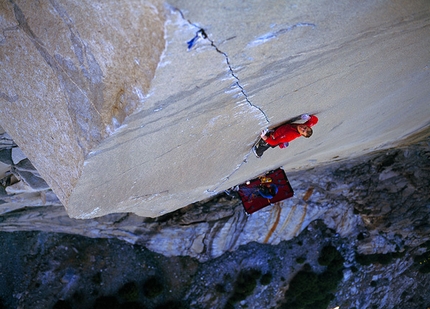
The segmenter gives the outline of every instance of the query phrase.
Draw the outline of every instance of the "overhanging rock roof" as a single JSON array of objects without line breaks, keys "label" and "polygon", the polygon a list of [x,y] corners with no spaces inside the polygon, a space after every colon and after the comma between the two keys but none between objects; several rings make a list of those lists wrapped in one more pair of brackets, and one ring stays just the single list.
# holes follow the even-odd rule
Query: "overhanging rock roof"
[{"label": "overhanging rock roof", "polygon": [[[66,207],[70,217],[89,218],[117,212],[132,212],[143,216],[156,217],[207,197],[255,176],[264,171],[283,165],[285,171],[310,167],[337,159],[352,157],[387,146],[429,124],[429,89],[430,10],[426,0],[412,2],[401,0],[388,3],[365,2],[306,1],[293,5],[284,1],[230,2],[172,1],[167,5],[158,1],[107,3],[100,7],[90,1],[67,2],[7,3],[4,7],[1,71],[0,122],[29,158]],[[261,129],[305,112],[318,114],[320,120],[311,139],[298,139],[285,150],[273,149],[258,160],[249,151]],[[189,51],[187,44],[202,28],[207,36],[199,38]]]}]

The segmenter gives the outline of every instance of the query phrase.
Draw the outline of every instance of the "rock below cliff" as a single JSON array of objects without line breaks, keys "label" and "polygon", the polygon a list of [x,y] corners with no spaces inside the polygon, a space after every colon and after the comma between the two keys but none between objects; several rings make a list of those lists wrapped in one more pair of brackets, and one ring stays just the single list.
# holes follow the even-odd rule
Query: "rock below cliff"
[{"label": "rock below cliff", "polygon": [[[223,308],[288,308],[313,304],[315,296],[321,299],[319,304],[330,303],[329,308],[427,308],[430,304],[430,226],[428,222],[430,199],[428,188],[430,184],[429,163],[430,145],[427,131],[425,139],[419,143],[385,151],[357,160],[314,169],[291,176],[295,184],[304,188],[296,191],[306,205],[299,222],[280,217],[277,225],[286,225],[280,231],[295,230],[295,234],[286,233],[285,237],[270,224],[264,228],[265,220],[273,215],[294,207],[294,203],[279,205],[252,215],[253,219],[241,216],[241,205],[226,196],[193,205],[158,219],[145,219],[122,214],[84,221],[71,219],[56,207],[41,207],[12,211],[2,215],[0,225],[3,231],[31,230],[32,226],[45,232],[26,232],[0,233],[1,243],[0,295],[4,308]],[[76,235],[48,233],[52,230],[112,239],[92,239]],[[320,291],[309,291],[310,286]],[[128,240],[124,242],[114,237]],[[327,245],[334,250],[326,250]]]}]

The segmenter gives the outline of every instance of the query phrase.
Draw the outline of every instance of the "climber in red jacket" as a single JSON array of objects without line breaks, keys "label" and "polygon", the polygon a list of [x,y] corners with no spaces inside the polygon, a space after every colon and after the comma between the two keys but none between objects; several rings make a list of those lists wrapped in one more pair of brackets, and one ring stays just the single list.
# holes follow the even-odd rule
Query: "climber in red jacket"
[{"label": "climber in red jacket", "polygon": [[261,133],[261,140],[253,148],[254,152],[257,157],[261,157],[266,150],[271,147],[273,148],[277,146],[284,148],[288,147],[289,143],[293,140],[301,136],[308,138],[312,135],[313,131],[311,127],[318,123],[318,118],[314,115],[303,114],[301,117],[302,120],[306,120],[306,122],[302,124],[290,123],[285,124],[278,127],[271,131],[265,130]]}]

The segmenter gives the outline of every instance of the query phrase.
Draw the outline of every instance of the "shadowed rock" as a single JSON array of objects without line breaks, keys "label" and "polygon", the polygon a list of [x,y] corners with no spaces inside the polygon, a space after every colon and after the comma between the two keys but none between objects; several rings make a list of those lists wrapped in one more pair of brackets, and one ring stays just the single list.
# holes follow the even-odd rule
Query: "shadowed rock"
[{"label": "shadowed rock", "polygon": [[[85,156],[123,122],[125,118],[141,105],[148,90],[164,46],[164,9],[159,1],[129,1],[125,3],[109,2],[101,6],[90,1],[82,1],[61,3],[54,0],[34,3],[24,3],[12,1],[2,4],[2,51],[1,64],[2,70],[0,120],[2,125],[38,169],[66,207],[68,199],[82,172]],[[24,177],[34,186],[33,177]]]}]

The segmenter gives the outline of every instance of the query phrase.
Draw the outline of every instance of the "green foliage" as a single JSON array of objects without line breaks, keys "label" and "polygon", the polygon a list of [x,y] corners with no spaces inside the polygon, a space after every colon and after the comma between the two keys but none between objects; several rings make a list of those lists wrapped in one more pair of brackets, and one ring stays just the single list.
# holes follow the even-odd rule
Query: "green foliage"
[{"label": "green foliage", "polygon": [[141,303],[137,302],[125,302],[120,305],[120,309],[145,309],[145,308]]},{"label": "green foliage", "polygon": [[136,282],[129,282],[124,285],[118,290],[118,294],[121,299],[126,302],[130,302],[137,301],[139,298],[139,290],[138,286]]},{"label": "green foliage", "polygon": [[420,255],[414,257],[414,262],[418,264],[425,264],[430,262],[430,251],[428,251]]},{"label": "green foliage", "polygon": [[101,272],[98,272],[92,276],[92,282],[99,285],[101,284],[102,280]]},{"label": "green foliage", "polygon": [[103,296],[96,299],[93,309],[119,309],[120,306],[118,300],[113,296]]},{"label": "green foliage", "polygon": [[333,259],[331,263],[328,265],[327,270],[331,272],[336,272],[342,270],[343,270],[344,266],[344,261],[343,257],[339,255],[339,258]]},{"label": "green foliage", "polygon": [[386,254],[378,254],[377,261],[379,263],[382,265],[387,265],[391,263],[393,259],[391,252]]},{"label": "green foliage", "polygon": [[219,293],[225,293],[226,291],[225,286],[223,284],[219,283],[215,285],[215,291]]},{"label": "green foliage", "polygon": [[[66,301],[62,300],[60,300],[56,302],[56,303],[53,307],[53,309],[72,309],[71,305]],[[0,298],[0,309],[4,309],[6,307],[3,307],[1,300]]]},{"label": "green foliage", "polygon": [[[393,253],[381,254],[373,254],[365,255],[356,253],[355,258],[356,256],[356,261],[360,264],[364,266],[367,266],[373,264],[378,263],[382,265],[387,265],[391,263],[393,259],[393,255]],[[402,256],[402,254],[395,253],[394,256],[395,257],[397,258]]]},{"label": "green foliage", "polygon": [[257,281],[261,276],[261,270],[251,269],[249,270],[245,270],[240,272],[236,280],[233,293],[229,300],[229,304],[233,304],[245,299],[248,296],[252,294],[254,290],[257,285]]},{"label": "green foliage", "polygon": [[245,299],[247,295],[251,295],[256,286],[256,279],[259,278],[255,275],[258,273],[252,270],[250,271],[244,271],[240,273],[237,279],[235,289],[235,293],[240,295],[244,297],[240,299]]},{"label": "green foliage", "polygon": [[297,259],[296,257],[296,261],[298,264],[302,264],[306,261],[306,257],[298,257]]},{"label": "green foliage", "polygon": [[419,272],[425,274],[430,273],[430,251],[428,251],[423,254],[418,256],[416,256],[414,257],[414,261],[416,265],[420,265]]},{"label": "green foliage", "polygon": [[425,274],[430,273],[430,264],[426,264],[424,265],[419,268],[419,272]]},{"label": "green foliage", "polygon": [[[97,298],[93,306],[93,309],[146,309],[139,301],[140,297],[139,285],[135,282],[128,282],[119,289],[115,295],[102,296]],[[68,309],[68,307],[53,307],[56,309]]]},{"label": "green foliage", "polygon": [[341,255],[334,246],[328,245],[323,248],[321,252],[320,256],[318,259],[318,263],[323,266],[327,266],[330,265],[333,267],[338,267],[339,263],[343,265],[343,258]]},{"label": "green foliage", "polygon": [[318,282],[321,287],[328,291],[331,291],[336,289],[338,284],[341,280],[343,276],[342,272],[338,271],[334,272],[328,271],[324,272],[318,276]]},{"label": "green foliage", "polygon": [[313,307],[308,307],[305,309],[327,309],[328,306],[330,302],[334,299],[334,295],[330,293],[325,296],[325,297],[321,302],[315,303]]},{"label": "green foliage", "polygon": [[261,277],[260,282],[263,285],[267,285],[271,283],[273,277],[272,272],[271,274],[270,272],[265,274]]},{"label": "green foliage", "polygon": [[407,251],[405,250],[402,252],[394,252],[392,253],[392,257],[396,259],[401,258],[403,258],[405,255]]},{"label": "green foliage", "polygon": [[350,268],[353,273],[354,273],[358,272],[358,268],[354,266],[350,266],[352,267]]},{"label": "green foliage", "polygon": [[224,309],[235,309],[234,305],[229,301],[228,301],[224,307]]},{"label": "green foliage", "polygon": [[307,307],[308,305],[312,305],[314,302],[315,301],[307,297],[303,296],[298,298],[297,297],[296,302],[297,304],[303,307]]},{"label": "green foliage", "polygon": [[361,265],[365,266],[372,265],[370,264],[374,263],[374,258],[373,260],[372,255],[367,255],[357,254],[357,252],[355,256],[356,262],[357,262]]},{"label": "green foliage", "polygon": [[182,302],[178,301],[169,301],[167,302],[159,305],[154,309],[185,309],[187,308]]},{"label": "green foliage", "polygon": [[249,272],[249,275],[252,279],[257,280],[261,277],[262,274],[260,270],[255,269],[251,269]]},{"label": "green foliage", "polygon": [[428,241],[427,241],[424,243],[420,245],[420,247],[424,247],[428,249],[429,251],[430,249],[430,240]]},{"label": "green foliage", "polygon": [[318,259],[319,264],[327,267],[323,273],[317,274],[313,272],[308,264],[305,265],[301,271],[296,274],[289,284],[290,286],[285,295],[285,306],[282,308],[295,309],[326,309],[330,302],[334,297],[331,291],[335,290],[343,277],[343,272],[342,274],[344,260],[341,254],[337,251],[335,247],[330,245],[323,248]]},{"label": "green foliage", "polygon": [[160,295],[161,294],[163,290],[163,285],[155,276],[150,278],[143,284],[143,290],[144,294],[146,297],[151,299],[156,297]]},{"label": "green foliage", "polygon": [[298,296],[303,291],[310,291],[314,290],[317,286],[316,286],[318,278],[318,275],[312,272],[302,271],[301,271],[290,281],[291,291],[294,293]]}]

